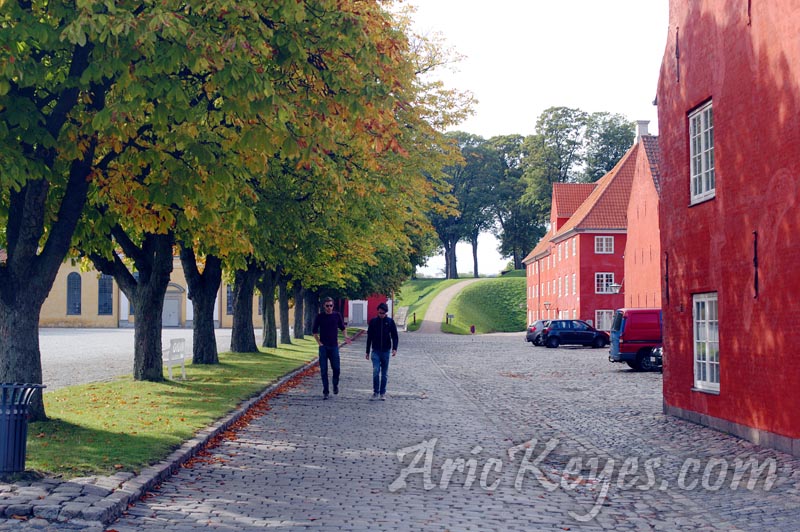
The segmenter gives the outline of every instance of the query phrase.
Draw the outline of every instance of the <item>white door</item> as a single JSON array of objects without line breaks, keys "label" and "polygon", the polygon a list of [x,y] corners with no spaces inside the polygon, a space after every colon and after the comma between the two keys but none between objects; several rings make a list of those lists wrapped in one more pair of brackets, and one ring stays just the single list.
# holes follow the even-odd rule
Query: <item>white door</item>
[{"label": "white door", "polygon": [[353,311],[349,325],[363,325],[366,321],[365,312],[366,304],[365,302],[353,302],[352,309]]},{"label": "white door", "polygon": [[164,302],[162,317],[162,326],[169,327],[178,327],[180,324],[180,300],[167,298]]}]

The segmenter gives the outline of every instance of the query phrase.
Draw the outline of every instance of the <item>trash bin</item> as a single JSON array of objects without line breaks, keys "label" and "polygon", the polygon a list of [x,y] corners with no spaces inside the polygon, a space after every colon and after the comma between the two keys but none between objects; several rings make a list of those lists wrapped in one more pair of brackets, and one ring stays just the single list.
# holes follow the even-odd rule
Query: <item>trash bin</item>
[{"label": "trash bin", "polygon": [[15,383],[11,384],[3,383],[0,387],[0,473],[10,473],[23,472],[25,468],[26,445],[28,424],[28,408],[34,393],[45,387],[40,384],[23,384]]}]

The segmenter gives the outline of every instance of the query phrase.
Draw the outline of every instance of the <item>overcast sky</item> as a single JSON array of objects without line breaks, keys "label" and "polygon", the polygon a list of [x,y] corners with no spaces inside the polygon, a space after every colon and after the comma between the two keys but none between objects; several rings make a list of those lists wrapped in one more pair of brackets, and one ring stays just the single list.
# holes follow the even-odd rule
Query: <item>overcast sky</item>
[{"label": "overcast sky", "polygon": [[[668,21],[668,0],[560,0],[553,2],[542,0],[409,0],[418,9],[413,19],[419,33],[441,33],[447,44],[465,56],[456,73],[444,72],[440,75],[448,86],[472,92],[479,102],[472,117],[454,128],[488,138],[503,134],[532,134],[538,117],[544,109],[555,106],[579,108],[587,112],[607,112],[624,114],[630,120],[650,120],[650,133],[657,133],[657,111],[653,105],[660,66],[665,46]],[[479,274],[497,274],[509,261],[500,259],[493,236],[485,235],[479,241]],[[472,271],[471,246],[459,243],[457,250],[459,272]],[[433,257],[420,272],[426,275],[442,275],[444,257]]]}]

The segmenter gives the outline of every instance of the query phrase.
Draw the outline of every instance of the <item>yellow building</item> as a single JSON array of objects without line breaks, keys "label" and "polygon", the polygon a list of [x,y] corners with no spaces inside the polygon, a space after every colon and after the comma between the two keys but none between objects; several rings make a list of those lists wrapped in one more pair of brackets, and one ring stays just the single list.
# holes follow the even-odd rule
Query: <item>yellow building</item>
[{"label": "yellow building", "polygon": [[[51,327],[112,328],[133,326],[135,315],[126,296],[119,289],[113,278],[93,270],[82,272],[79,267],[66,262],[61,266],[49,295],[44,304],[40,316],[40,327]],[[173,269],[165,297],[161,324],[165,327],[191,328],[193,320],[193,305],[187,296],[187,285],[180,259],[176,256],[173,260]],[[233,322],[231,298],[231,286],[223,282],[218,294],[214,312],[215,326],[229,329]],[[260,295],[253,298],[253,325],[258,328],[263,326],[259,303]],[[280,318],[276,311],[276,322]]]}]

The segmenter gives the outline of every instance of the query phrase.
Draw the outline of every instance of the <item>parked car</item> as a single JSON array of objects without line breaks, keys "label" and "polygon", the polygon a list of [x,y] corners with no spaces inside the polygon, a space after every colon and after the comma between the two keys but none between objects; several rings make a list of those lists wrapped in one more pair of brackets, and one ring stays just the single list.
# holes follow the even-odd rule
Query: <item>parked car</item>
[{"label": "parked car", "polygon": [[542,336],[544,328],[548,326],[550,322],[549,320],[537,320],[528,326],[526,334],[526,342],[531,342],[535,346],[539,346],[543,345],[542,340]]},{"label": "parked car", "polygon": [[591,346],[595,348],[602,348],[609,344],[609,337],[608,333],[596,329],[587,323],[581,320],[553,320],[545,328],[543,332],[542,340],[545,345],[550,348],[556,348],[560,345],[578,345]]},{"label": "parked car", "polygon": [[623,308],[615,311],[610,333],[611,345],[609,352],[609,361],[614,362],[625,362],[633,369],[637,371],[646,371],[661,368],[661,358],[660,351],[655,355],[653,349],[662,347],[662,314],[661,309],[653,308],[645,308],[629,309]]}]

